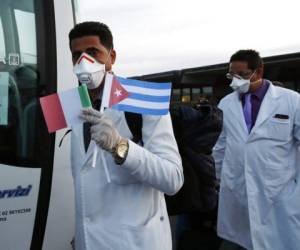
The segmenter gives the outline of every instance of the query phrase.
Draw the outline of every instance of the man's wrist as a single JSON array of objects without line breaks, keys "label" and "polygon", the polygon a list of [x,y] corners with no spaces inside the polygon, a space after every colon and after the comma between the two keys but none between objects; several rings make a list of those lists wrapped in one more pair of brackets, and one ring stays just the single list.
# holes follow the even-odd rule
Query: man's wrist
[{"label": "man's wrist", "polygon": [[124,163],[128,154],[129,148],[129,146],[128,139],[126,139],[122,138],[117,144],[114,149],[113,152],[113,156],[116,164],[120,165]]}]

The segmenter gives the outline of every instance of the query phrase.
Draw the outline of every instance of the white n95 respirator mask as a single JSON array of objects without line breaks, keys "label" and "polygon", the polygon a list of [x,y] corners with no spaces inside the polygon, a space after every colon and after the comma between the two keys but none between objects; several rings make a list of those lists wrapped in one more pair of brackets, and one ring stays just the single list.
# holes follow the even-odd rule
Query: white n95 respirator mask
[{"label": "white n95 respirator mask", "polygon": [[231,88],[236,91],[240,93],[247,93],[249,91],[251,83],[251,79],[255,73],[255,70],[250,77],[249,79],[245,79],[239,78],[235,76],[233,76],[232,81],[230,85]]},{"label": "white n95 respirator mask", "polygon": [[249,91],[250,85],[250,79],[240,79],[236,77],[233,77],[233,79],[230,85],[231,88],[236,91],[240,93],[247,93]]},{"label": "white n95 respirator mask", "polygon": [[86,53],[82,53],[80,57],[76,63],[73,68],[73,71],[76,75],[80,83],[85,84],[86,84],[87,88],[90,89],[94,89],[100,86],[101,82],[102,82],[106,72],[105,69],[105,64],[102,64]]}]

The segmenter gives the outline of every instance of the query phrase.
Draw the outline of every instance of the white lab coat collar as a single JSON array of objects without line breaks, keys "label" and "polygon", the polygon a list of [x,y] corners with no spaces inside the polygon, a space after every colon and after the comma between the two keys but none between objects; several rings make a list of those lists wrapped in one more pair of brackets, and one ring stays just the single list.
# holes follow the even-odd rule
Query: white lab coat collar
[{"label": "white lab coat collar", "polygon": [[241,128],[246,136],[249,138],[261,124],[269,118],[271,114],[275,111],[278,105],[278,101],[277,103],[276,100],[279,96],[278,90],[276,88],[270,81],[266,80],[269,84],[269,87],[262,102],[257,118],[255,125],[249,134],[247,128],[244,118],[242,103],[240,99],[240,94],[237,92],[234,93],[234,97],[230,105],[229,109],[233,115],[237,117],[238,124]]},{"label": "white lab coat collar", "polygon": [[274,112],[277,108],[279,104],[276,100],[279,96],[279,94],[277,90],[269,80],[269,87],[261,104],[261,106],[258,114],[257,119],[254,126],[251,131],[250,135],[254,133],[256,129],[270,117],[270,115],[274,113]]}]

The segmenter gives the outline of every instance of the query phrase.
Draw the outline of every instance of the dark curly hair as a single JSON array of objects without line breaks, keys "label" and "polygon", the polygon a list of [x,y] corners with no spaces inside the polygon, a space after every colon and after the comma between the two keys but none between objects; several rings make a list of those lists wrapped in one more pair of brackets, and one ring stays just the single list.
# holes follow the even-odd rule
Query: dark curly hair
[{"label": "dark curly hair", "polygon": [[240,50],[233,54],[230,59],[230,63],[236,61],[240,61],[247,62],[248,66],[249,69],[254,70],[255,70],[262,67],[263,65],[263,61],[258,52],[254,50],[250,49],[246,50]]},{"label": "dark curly hair", "polygon": [[69,44],[71,49],[71,41],[76,38],[93,35],[98,36],[102,45],[106,47],[109,50],[113,48],[113,37],[111,32],[109,28],[106,24],[99,22],[94,22],[91,21],[87,22],[83,22],[75,25],[73,29],[69,32]]}]

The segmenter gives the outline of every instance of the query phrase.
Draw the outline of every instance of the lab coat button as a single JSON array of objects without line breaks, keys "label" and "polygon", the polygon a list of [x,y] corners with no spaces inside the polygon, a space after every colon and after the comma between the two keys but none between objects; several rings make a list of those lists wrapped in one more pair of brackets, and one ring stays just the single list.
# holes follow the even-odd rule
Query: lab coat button
[{"label": "lab coat button", "polygon": [[163,221],[164,219],[164,217],[162,215],[160,218],[160,221]]}]

